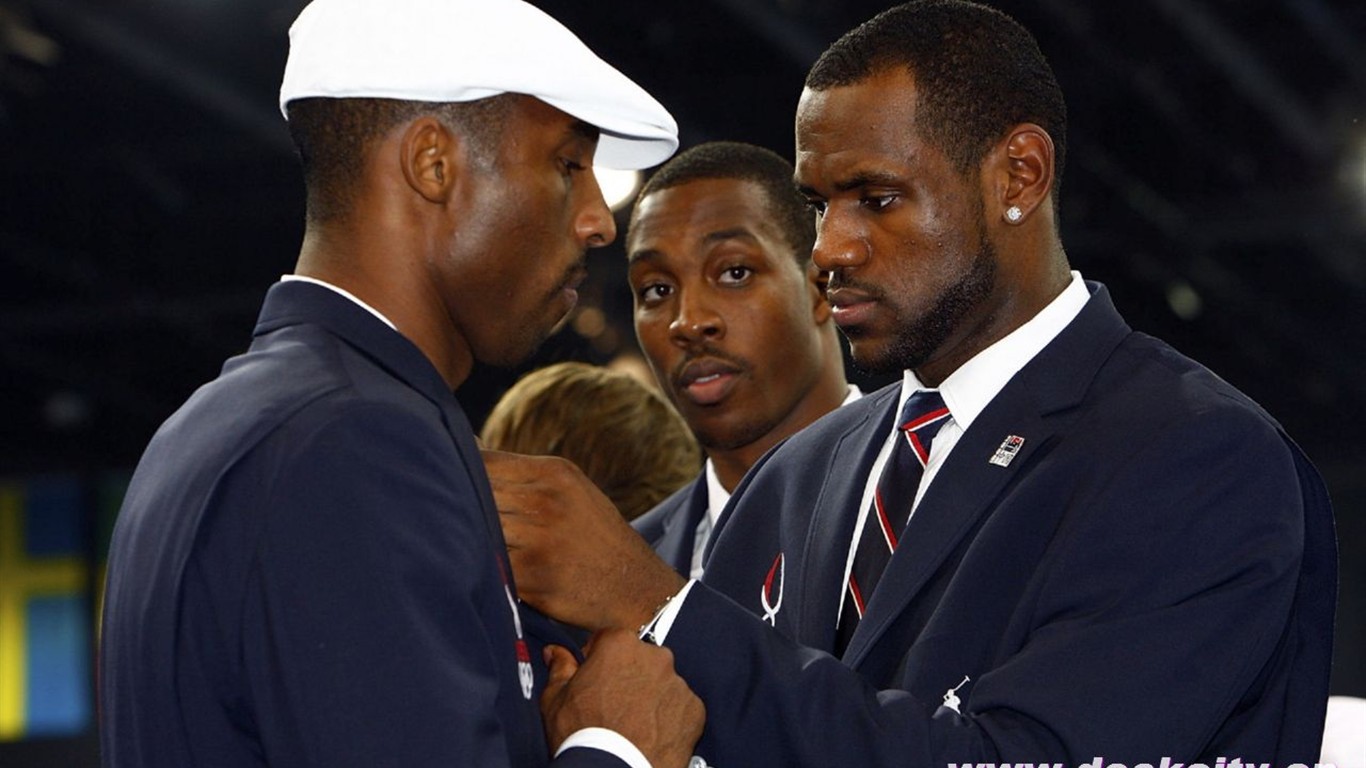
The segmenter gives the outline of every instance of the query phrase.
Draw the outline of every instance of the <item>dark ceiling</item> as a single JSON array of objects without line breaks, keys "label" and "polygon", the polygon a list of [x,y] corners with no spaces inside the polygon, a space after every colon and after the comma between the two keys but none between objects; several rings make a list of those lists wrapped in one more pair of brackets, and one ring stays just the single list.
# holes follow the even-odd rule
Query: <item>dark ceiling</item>
[{"label": "dark ceiling", "polygon": [[[0,0],[0,353],[4,472],[131,465],[155,426],[230,355],[245,346],[264,289],[293,264],[302,224],[301,184],[275,100],[289,23],[303,3],[291,0]],[[1361,461],[1366,341],[1366,5],[1358,0],[1002,0],[996,4],[1033,29],[1059,75],[1071,109],[1070,158],[1062,199],[1064,241],[1076,269],[1107,283],[1133,326],[1172,341],[1268,406],[1320,462]],[[684,146],[721,138],[754,142],[791,156],[791,117],[805,69],[829,41],[885,5],[847,0],[544,0],[537,2],[668,105],[681,125]],[[633,346],[617,247],[597,258],[587,299],[606,310],[614,330],[592,343],[568,329],[537,358],[573,355],[599,360]],[[462,393],[476,419],[513,373],[483,372]],[[433,45],[452,44],[435,29]]]}]

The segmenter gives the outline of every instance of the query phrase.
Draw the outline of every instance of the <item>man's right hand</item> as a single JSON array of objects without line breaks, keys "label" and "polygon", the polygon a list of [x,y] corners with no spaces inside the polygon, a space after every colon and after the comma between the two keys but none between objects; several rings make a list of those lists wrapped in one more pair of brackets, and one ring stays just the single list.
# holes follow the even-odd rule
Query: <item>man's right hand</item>
[{"label": "man's right hand", "polygon": [[497,505],[520,599],[557,620],[593,631],[608,628],[636,630],[650,620],[665,601],[679,592],[686,583],[625,521],[604,494],[572,463],[559,457],[518,455],[485,450],[483,456]]},{"label": "man's right hand", "polygon": [[632,742],[656,768],[682,768],[687,765],[706,719],[703,703],[674,671],[672,654],[668,650],[641,642],[634,634],[621,630],[606,630],[595,635],[585,649],[586,659],[581,666],[566,649],[554,645],[546,648],[546,661],[550,670],[541,705],[548,740],[553,751],[572,733],[586,727],[610,728]]}]

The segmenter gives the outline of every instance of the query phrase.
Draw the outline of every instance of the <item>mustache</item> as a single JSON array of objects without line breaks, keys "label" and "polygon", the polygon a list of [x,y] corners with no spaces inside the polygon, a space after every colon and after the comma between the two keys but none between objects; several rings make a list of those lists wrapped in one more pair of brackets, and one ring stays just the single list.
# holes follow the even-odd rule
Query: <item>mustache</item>
[{"label": "mustache", "polygon": [[562,279],[555,290],[555,292],[568,288],[576,288],[581,285],[588,275],[587,260],[586,252],[579,256],[578,260],[567,268]]},{"label": "mustache", "polygon": [[873,300],[881,300],[886,297],[882,286],[875,284],[852,281],[845,277],[842,277],[842,273],[837,270],[829,273],[825,290],[826,294],[836,290],[850,290],[864,295]]},{"label": "mustache", "polygon": [[677,382],[681,380],[687,368],[697,361],[703,359],[716,361],[739,370],[747,370],[749,366],[748,362],[740,358],[722,351],[709,343],[703,343],[694,351],[689,353],[674,366],[671,375],[672,381]]}]

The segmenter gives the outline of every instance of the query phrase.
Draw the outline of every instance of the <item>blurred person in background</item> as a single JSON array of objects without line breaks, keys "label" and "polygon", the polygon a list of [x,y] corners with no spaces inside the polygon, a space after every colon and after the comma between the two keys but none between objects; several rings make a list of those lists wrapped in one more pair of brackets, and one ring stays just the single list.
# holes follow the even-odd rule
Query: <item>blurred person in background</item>
[{"label": "blurred person in background", "polygon": [[702,455],[686,423],[659,393],[630,374],[580,362],[564,362],[532,371],[518,380],[495,404],[480,433],[483,448],[531,455],[560,456],[573,462],[602,490],[626,520],[634,520],[696,476]]}]

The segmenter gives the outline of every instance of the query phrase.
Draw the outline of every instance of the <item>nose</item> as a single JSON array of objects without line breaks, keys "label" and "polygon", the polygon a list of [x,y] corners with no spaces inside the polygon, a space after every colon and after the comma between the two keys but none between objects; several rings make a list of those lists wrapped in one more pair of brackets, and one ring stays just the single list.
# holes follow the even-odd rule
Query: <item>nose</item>
[{"label": "nose", "polygon": [[594,173],[590,169],[583,174],[586,183],[584,193],[586,201],[575,222],[576,236],[589,248],[601,247],[609,244],[616,239],[617,231],[614,216],[603,195]]},{"label": "nose", "polygon": [[725,336],[725,323],[723,317],[712,308],[700,291],[679,289],[676,305],[677,312],[669,327],[670,335],[676,344],[685,347],[705,341],[715,341]]},{"label": "nose", "polygon": [[817,221],[817,235],[812,254],[812,261],[821,270],[829,272],[861,265],[869,259],[870,247],[861,229],[855,227],[849,217],[836,212],[832,207]]}]

